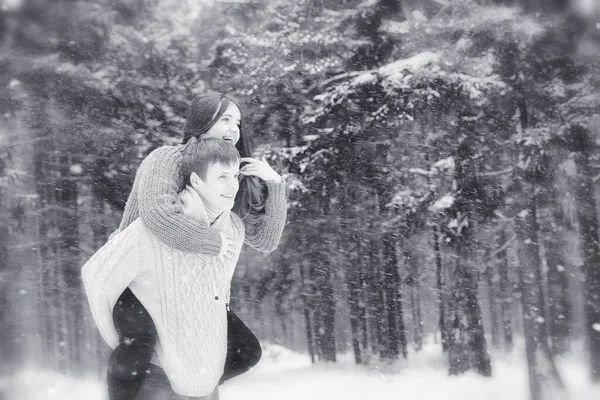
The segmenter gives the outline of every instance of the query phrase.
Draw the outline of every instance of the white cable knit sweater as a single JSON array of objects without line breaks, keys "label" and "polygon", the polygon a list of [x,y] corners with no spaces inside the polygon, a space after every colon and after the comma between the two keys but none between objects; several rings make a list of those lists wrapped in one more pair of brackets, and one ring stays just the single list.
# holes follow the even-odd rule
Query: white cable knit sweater
[{"label": "white cable knit sweater", "polygon": [[229,300],[230,284],[244,239],[244,224],[234,212],[226,212],[219,216],[212,227],[236,238],[236,254],[233,259],[223,262],[215,256],[187,253],[170,247],[163,243],[144,226],[139,218],[133,222],[99,249],[84,266],[82,272],[84,286],[94,319],[103,338],[113,349],[120,343],[112,318],[112,310],[119,296],[128,286],[149,312],[157,328],[158,338],[156,349],[158,360],[168,377],[175,392],[187,396],[204,396],[213,392],[223,372],[227,348],[227,328],[226,305]]}]

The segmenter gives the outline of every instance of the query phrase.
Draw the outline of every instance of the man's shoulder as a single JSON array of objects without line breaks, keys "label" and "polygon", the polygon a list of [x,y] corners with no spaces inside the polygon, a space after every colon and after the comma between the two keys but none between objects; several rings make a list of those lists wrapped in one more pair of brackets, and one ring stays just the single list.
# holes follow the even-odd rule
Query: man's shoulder
[{"label": "man's shoulder", "polygon": [[138,218],[124,229],[110,236],[106,243],[99,249],[95,252],[93,259],[99,258],[104,260],[118,258],[123,254],[135,249],[139,244],[139,231],[141,223]]}]

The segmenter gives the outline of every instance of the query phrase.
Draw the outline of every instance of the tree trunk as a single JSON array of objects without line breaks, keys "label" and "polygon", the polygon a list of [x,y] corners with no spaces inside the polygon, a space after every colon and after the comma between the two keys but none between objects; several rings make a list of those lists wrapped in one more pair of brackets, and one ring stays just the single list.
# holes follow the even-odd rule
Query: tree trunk
[{"label": "tree trunk", "polygon": [[402,318],[402,307],[399,289],[400,285],[400,277],[398,271],[398,267],[396,253],[396,238],[391,234],[386,234],[382,240],[383,252],[384,289],[385,309],[385,316],[387,320],[387,329],[388,343],[381,355],[382,359],[389,360],[396,360],[401,350],[405,353],[404,349],[406,341],[404,333]]},{"label": "tree trunk", "polygon": [[64,283],[63,295],[66,301],[61,304],[62,312],[66,314],[66,325],[62,328],[67,331],[67,343],[70,355],[68,361],[71,372],[76,373],[80,370],[79,366],[82,361],[82,355],[85,350],[82,344],[83,334],[83,326],[82,297],[83,291],[80,274],[81,263],[79,249],[78,189],[78,182],[76,176],[71,175],[70,170],[73,161],[70,156],[64,155],[58,158],[59,168],[59,176],[56,185],[56,196],[61,212],[58,216],[57,226],[60,237],[60,250],[61,270]]},{"label": "tree trunk", "polygon": [[562,196],[555,168],[543,168],[543,180],[538,181],[541,187],[541,192],[538,196],[538,217],[540,228],[539,240],[545,264],[543,269],[546,273],[547,283],[545,295],[547,301],[548,331],[553,354],[562,354],[567,350],[571,323],[571,309],[568,277],[563,252],[564,247],[568,245],[565,238],[566,230],[565,226],[567,222],[563,211]]},{"label": "tree trunk", "polygon": [[305,323],[306,334],[309,354],[311,358],[312,363],[315,363],[316,359],[316,350],[313,319],[314,313],[310,310],[313,310],[309,295],[313,290],[312,286],[309,282],[308,273],[307,271],[310,267],[308,262],[300,262],[300,273],[302,290],[301,291],[303,302],[303,311]]},{"label": "tree trunk", "polygon": [[[14,278],[9,264],[8,249],[8,244],[9,238],[8,225],[5,221],[8,219],[8,215],[0,215],[0,250],[0,308],[3,310],[0,313],[0,349],[5,360],[0,367],[0,372],[4,372],[4,368],[8,368],[8,366],[15,363],[17,357],[14,353],[13,335],[12,328],[15,324],[12,320],[12,310],[10,296],[10,283]],[[4,188],[0,186],[0,212],[6,212]],[[3,164],[0,159],[0,178],[3,174]]]},{"label": "tree trunk", "polygon": [[[66,340],[60,326],[60,308],[58,299],[59,293],[60,281],[57,277],[58,266],[57,257],[56,231],[54,210],[56,206],[54,185],[56,176],[51,172],[56,171],[52,156],[52,146],[53,140],[52,135],[51,120],[48,115],[47,105],[38,102],[32,106],[36,118],[31,127],[35,135],[34,148],[34,179],[39,200],[40,214],[40,254],[42,259],[44,287],[44,298],[46,303],[42,305],[46,310],[44,317],[47,335],[45,352],[52,367],[62,372],[66,370],[65,356]],[[62,348],[58,345],[62,343]]]},{"label": "tree trunk", "polygon": [[351,242],[358,251],[351,258],[349,268],[346,274],[346,281],[349,293],[350,322],[352,341],[352,345],[356,364],[361,364],[364,362],[362,353],[364,348],[363,345],[365,341],[363,337],[364,329],[362,325],[364,321],[363,316],[364,302],[362,298],[362,288],[360,276],[361,275],[360,266],[360,240],[356,239],[358,234],[354,233]]},{"label": "tree trunk", "polygon": [[544,235],[544,245],[547,268],[548,293],[549,331],[552,354],[562,354],[567,351],[570,332],[571,314],[570,308],[568,279],[562,252],[562,241],[551,233]]},{"label": "tree trunk", "polygon": [[356,365],[364,363],[363,353],[366,343],[366,338],[362,336],[365,332],[364,321],[364,311],[365,305],[362,281],[362,263],[364,259],[363,253],[364,249],[361,244],[362,240],[361,233],[355,229],[364,223],[359,219],[354,211],[355,207],[358,202],[356,188],[350,185],[344,173],[341,177],[341,182],[338,194],[342,206],[341,215],[343,221],[341,225],[342,231],[346,233],[345,248],[347,255],[348,266],[346,270],[346,285],[349,295],[348,299],[350,315],[350,326],[353,351]]},{"label": "tree trunk", "polygon": [[437,225],[434,225],[433,230],[433,239],[436,268],[436,278],[438,297],[438,313],[439,311],[438,326],[440,331],[442,348],[443,352],[447,352],[447,338],[448,334],[445,322],[446,318],[445,310],[446,306],[446,297],[443,284],[443,267],[439,241],[440,240]]},{"label": "tree trunk", "polygon": [[327,361],[336,362],[335,323],[335,300],[333,295],[333,291],[330,264],[326,261],[319,261],[315,259],[314,262],[318,263],[315,276],[318,287],[319,299],[319,324],[316,332],[318,340],[317,341],[319,348],[319,354],[323,361]]},{"label": "tree trunk", "polygon": [[415,347],[415,351],[421,351],[423,344],[423,324],[421,312],[420,299],[420,284],[416,284],[411,287],[411,304],[413,321],[414,325],[413,330],[413,342]]},{"label": "tree trunk", "polygon": [[[361,267],[359,273],[359,282],[363,299],[360,309],[361,325],[363,331],[361,336],[363,340],[361,347],[364,353],[369,349],[369,322],[368,318],[369,314],[368,312],[369,306],[369,293],[371,292],[367,280],[367,269],[369,265],[369,254],[368,245],[361,241]],[[368,361],[369,353],[364,354],[365,361]],[[366,242],[370,244],[370,241]]]},{"label": "tree trunk", "polygon": [[591,367],[591,377],[594,382],[600,382],[600,266],[599,228],[594,187],[594,171],[589,159],[592,142],[584,128],[578,128],[574,133],[580,144],[580,153],[576,160],[578,171],[578,178],[576,190],[577,202],[577,214],[579,222],[584,266],[583,269],[585,277],[584,296],[584,309],[586,322],[585,329],[588,341]]},{"label": "tree trunk", "polygon": [[472,232],[478,217],[474,204],[475,200],[480,197],[479,190],[481,185],[477,180],[477,175],[473,145],[471,139],[475,129],[469,121],[461,116],[461,124],[457,132],[459,140],[455,158],[455,184],[457,188],[457,194],[453,211],[456,227],[451,239],[456,255],[456,264],[453,272],[450,276],[448,319],[450,319],[448,342],[449,371],[451,375],[464,373],[473,367],[480,374],[484,376],[491,376],[491,364],[487,349],[478,297],[478,268],[474,263]]},{"label": "tree trunk", "polygon": [[485,274],[487,286],[489,313],[492,341],[493,347],[498,348],[500,347],[500,321],[498,305],[499,295],[496,282],[497,282],[497,276],[492,260],[486,269]]},{"label": "tree trunk", "polygon": [[501,230],[501,242],[504,247],[504,249],[498,253],[499,269],[499,295],[501,300],[500,304],[501,324],[505,350],[511,351],[513,346],[512,308],[513,295],[512,294],[512,285],[509,276],[509,269],[508,252],[506,248],[508,246],[507,241],[506,233],[504,229]]},{"label": "tree trunk", "polygon": [[450,306],[447,314],[451,318],[450,325],[451,329],[448,338],[449,374],[454,375],[462,374],[473,368],[480,374],[484,376],[491,376],[491,366],[484,334],[482,317],[477,296],[478,290],[476,271],[471,264],[472,254],[471,244],[465,242],[466,238],[462,237],[455,245],[457,258],[455,268],[452,278],[452,286],[450,292]]},{"label": "tree trunk", "polygon": [[531,400],[565,399],[565,395],[560,377],[553,360],[548,344],[547,327],[542,292],[540,284],[542,277],[538,241],[538,226],[536,212],[536,197],[534,184],[524,184],[523,193],[529,193],[526,207],[519,215],[518,224],[519,222],[518,232],[520,248],[520,269],[521,297],[523,308],[523,318]]},{"label": "tree trunk", "polygon": [[383,286],[384,282],[383,272],[377,267],[381,265],[380,254],[379,241],[372,238],[369,242],[369,263],[370,267],[368,271],[367,280],[367,286],[376,289],[367,291],[368,301],[369,318],[371,327],[369,336],[371,339],[371,353],[380,355],[386,345],[386,322],[384,317],[385,311],[384,306],[385,302]]},{"label": "tree trunk", "polygon": [[413,342],[415,347],[415,351],[421,351],[423,344],[423,324],[421,312],[420,295],[421,286],[420,285],[420,277],[418,263],[411,251],[405,246],[403,250],[405,262],[407,264],[410,272],[407,279],[407,286],[409,287],[410,295],[412,317],[413,329]]}]

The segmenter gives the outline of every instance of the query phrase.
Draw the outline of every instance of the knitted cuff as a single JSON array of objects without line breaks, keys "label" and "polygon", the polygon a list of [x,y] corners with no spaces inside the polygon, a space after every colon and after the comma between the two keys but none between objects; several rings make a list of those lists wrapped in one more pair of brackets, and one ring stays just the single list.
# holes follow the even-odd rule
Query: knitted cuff
[{"label": "knitted cuff", "polygon": [[212,256],[218,256],[220,252],[222,246],[222,242],[221,235],[219,231],[208,227],[206,236],[203,241],[201,248],[200,253]]},{"label": "knitted cuff", "polygon": [[272,206],[281,204],[286,205],[287,193],[287,186],[284,180],[282,178],[282,182],[278,183],[272,182],[266,182],[267,187],[268,191],[267,203]]}]

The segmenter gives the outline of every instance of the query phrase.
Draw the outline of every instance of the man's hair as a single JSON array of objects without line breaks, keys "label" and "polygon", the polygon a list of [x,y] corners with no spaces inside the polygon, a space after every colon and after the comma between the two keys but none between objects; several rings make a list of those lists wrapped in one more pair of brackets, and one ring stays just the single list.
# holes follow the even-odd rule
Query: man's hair
[{"label": "man's hair", "polygon": [[182,151],[182,171],[186,185],[190,185],[190,176],[192,172],[197,173],[200,178],[205,180],[207,171],[209,166],[215,164],[220,164],[224,166],[239,165],[240,161],[240,156],[238,150],[230,143],[220,138],[210,138],[197,140],[195,137],[186,143]]}]

